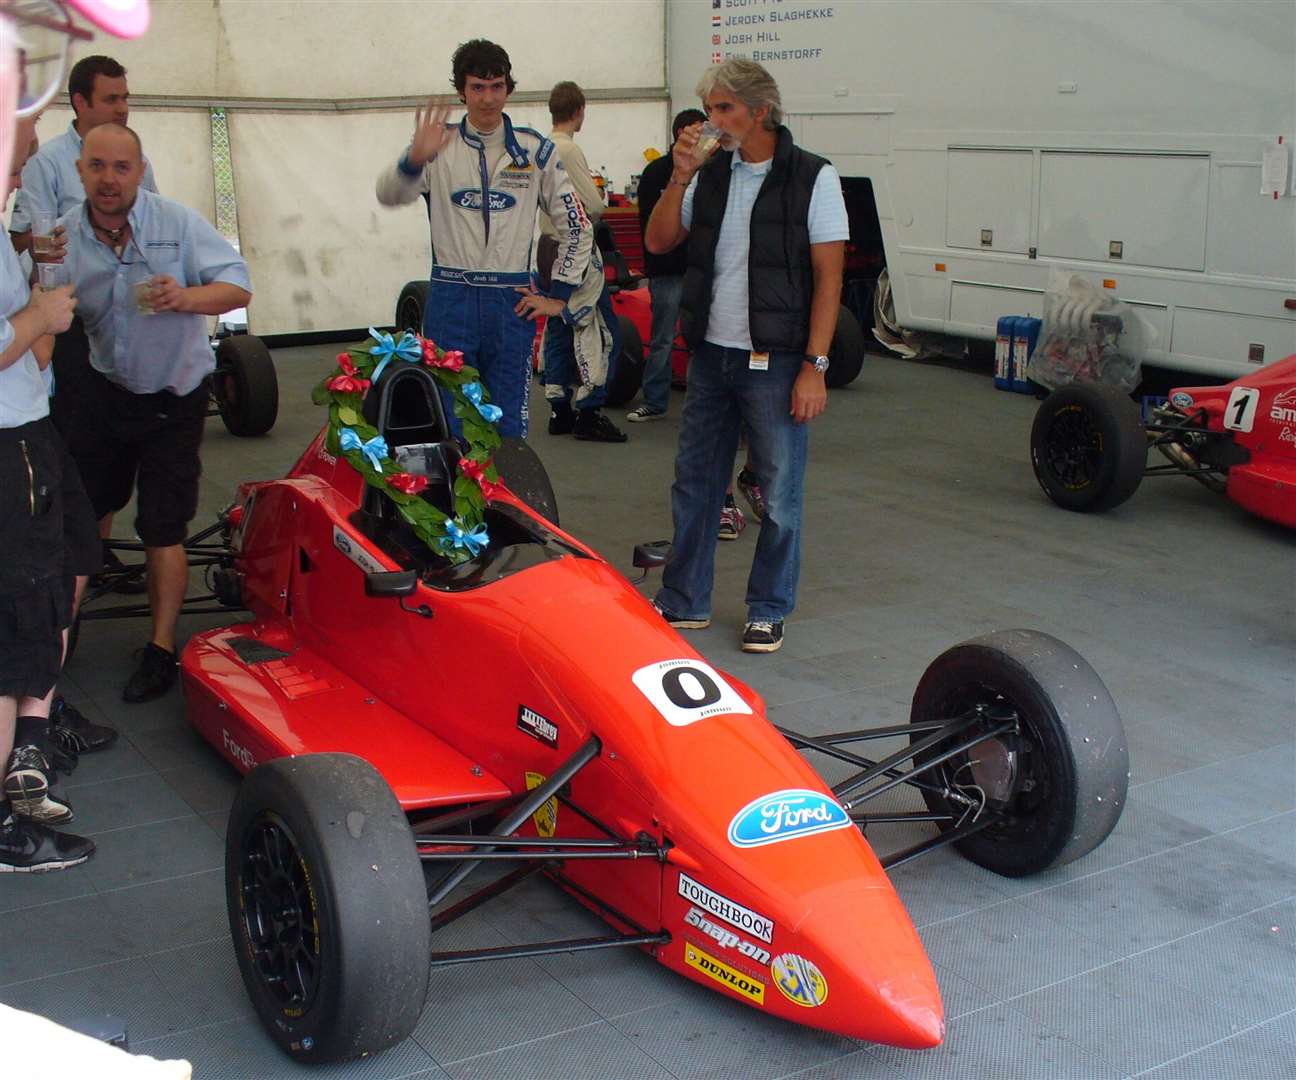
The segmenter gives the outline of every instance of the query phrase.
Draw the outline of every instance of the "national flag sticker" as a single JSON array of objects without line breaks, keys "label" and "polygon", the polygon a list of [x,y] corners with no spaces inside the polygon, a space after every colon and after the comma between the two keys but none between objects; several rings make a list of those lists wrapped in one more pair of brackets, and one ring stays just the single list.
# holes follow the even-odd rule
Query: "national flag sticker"
[{"label": "national flag sticker", "polygon": [[722,61],[721,53],[717,51],[711,54],[711,62],[714,64],[720,64]]},{"label": "national flag sticker", "polygon": [[717,27],[721,26],[722,20],[721,14],[713,13],[711,17],[711,24],[713,27]]}]

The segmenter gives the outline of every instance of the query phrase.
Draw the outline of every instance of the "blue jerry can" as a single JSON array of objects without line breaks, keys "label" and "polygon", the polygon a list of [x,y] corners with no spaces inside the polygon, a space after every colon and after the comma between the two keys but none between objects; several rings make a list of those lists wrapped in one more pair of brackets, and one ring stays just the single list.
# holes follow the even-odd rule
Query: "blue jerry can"
[{"label": "blue jerry can", "polygon": [[1014,316],[1004,316],[997,320],[993,381],[995,388],[1003,390],[1011,390],[1013,377],[1012,360],[1012,348],[1014,333],[1018,319]]},{"label": "blue jerry can", "polygon": [[1030,317],[1020,317],[1015,320],[1015,327],[1012,346],[1012,363],[1011,390],[1021,393],[1034,393],[1027,376],[1027,367],[1038,340],[1042,324],[1041,319]]}]

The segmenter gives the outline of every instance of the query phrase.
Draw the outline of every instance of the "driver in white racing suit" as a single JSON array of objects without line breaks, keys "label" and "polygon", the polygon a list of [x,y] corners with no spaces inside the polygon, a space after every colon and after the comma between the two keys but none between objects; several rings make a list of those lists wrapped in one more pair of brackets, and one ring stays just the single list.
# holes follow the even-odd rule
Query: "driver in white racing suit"
[{"label": "driver in white racing suit", "polygon": [[[466,363],[478,368],[494,403],[504,411],[498,427],[502,436],[526,437],[530,367],[536,317],[570,317],[565,304],[588,271],[592,245],[592,227],[551,142],[532,128],[514,127],[502,108],[515,86],[507,53],[499,45],[480,39],[461,44],[453,56],[453,82],[468,112],[457,124],[449,122],[449,108],[429,106],[416,112],[415,134],[401,159],[380,173],[375,190],[380,203],[391,206],[414,202],[420,194],[428,197],[433,261],[422,333],[442,348],[462,350]],[[560,239],[548,296],[536,293],[532,277],[532,245],[538,209],[549,215]]]}]

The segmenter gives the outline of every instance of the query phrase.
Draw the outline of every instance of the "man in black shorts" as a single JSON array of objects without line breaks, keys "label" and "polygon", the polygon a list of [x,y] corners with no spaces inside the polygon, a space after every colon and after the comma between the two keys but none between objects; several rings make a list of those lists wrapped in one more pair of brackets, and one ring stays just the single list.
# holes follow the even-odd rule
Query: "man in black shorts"
[{"label": "man in black shorts", "polygon": [[134,488],[137,498],[136,530],[144,546],[153,631],[122,694],[127,703],[144,702],[164,694],[177,679],[176,624],[188,583],[188,564],[182,542],[197,509],[201,443],[208,399],[205,381],[215,365],[205,318],[246,305],[251,298],[246,263],[201,214],[140,187],[146,168],[138,136],[125,126],[109,122],[86,134],[79,166],[87,200],[59,219],[69,240],[65,262],[91,345],[91,375],[83,388],[88,406],[69,443],[97,517],[101,519],[126,507]]}]

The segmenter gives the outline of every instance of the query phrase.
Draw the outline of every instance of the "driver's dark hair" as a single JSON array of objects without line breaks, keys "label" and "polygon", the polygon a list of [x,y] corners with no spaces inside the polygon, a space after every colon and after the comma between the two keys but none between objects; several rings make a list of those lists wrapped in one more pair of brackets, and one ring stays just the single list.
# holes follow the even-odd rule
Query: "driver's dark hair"
[{"label": "driver's dark hair", "polygon": [[468,77],[489,78],[505,77],[507,89],[510,94],[514,91],[516,84],[511,74],[511,64],[507,52],[500,46],[486,39],[473,39],[460,45],[452,56],[452,82],[456,91],[462,96]]},{"label": "driver's dark hair", "polygon": [[102,75],[108,78],[121,78],[127,74],[126,70],[116,59],[103,55],[93,55],[82,58],[70,70],[67,88],[70,100],[74,95],[80,94],[86,101],[92,101],[95,80],[97,76]]},{"label": "driver's dark hair", "polygon": [[678,139],[681,130],[696,123],[704,123],[707,118],[705,113],[699,109],[693,108],[687,108],[677,114],[672,123],[672,142]]}]

